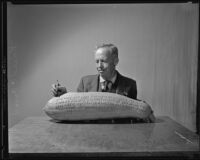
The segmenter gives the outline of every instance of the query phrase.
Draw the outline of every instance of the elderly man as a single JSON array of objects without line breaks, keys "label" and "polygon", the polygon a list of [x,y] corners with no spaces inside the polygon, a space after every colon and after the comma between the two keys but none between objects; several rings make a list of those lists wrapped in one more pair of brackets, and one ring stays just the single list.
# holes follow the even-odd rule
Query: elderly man
[{"label": "elderly man", "polygon": [[[94,75],[90,75],[82,77],[77,89],[77,92],[110,92],[126,96],[133,99],[137,99],[137,90],[136,81],[134,80],[121,75],[116,69],[116,67],[119,61],[118,55],[118,51],[117,47],[112,44],[104,44],[102,45],[97,47],[97,48],[95,52],[95,58],[96,66],[98,73],[99,74]],[[53,84],[52,87],[52,92],[54,96],[59,96],[67,92],[66,88],[62,86],[59,84]],[[146,122],[154,122],[155,118],[152,110],[152,114],[147,118],[143,120]]]},{"label": "elderly man", "polygon": [[[102,45],[97,47],[95,54],[95,58],[96,66],[98,73],[99,74],[93,75],[89,75],[82,78],[78,86],[77,91],[78,92],[110,92],[120,94],[126,96],[130,98],[137,99],[137,90],[136,81],[121,75],[116,69],[116,67],[119,61],[118,55],[118,51],[117,47],[112,44],[104,44]],[[59,96],[67,92],[66,88],[62,86],[53,84],[55,85],[52,86],[52,91],[54,96]]]}]

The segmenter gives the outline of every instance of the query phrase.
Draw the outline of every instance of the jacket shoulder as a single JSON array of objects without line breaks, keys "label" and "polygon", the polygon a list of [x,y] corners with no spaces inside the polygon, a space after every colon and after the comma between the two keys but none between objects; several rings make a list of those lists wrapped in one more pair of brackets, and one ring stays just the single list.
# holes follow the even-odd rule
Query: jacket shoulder
[{"label": "jacket shoulder", "polygon": [[119,75],[120,79],[121,79],[125,82],[129,83],[136,84],[136,80],[130,78],[122,75],[120,74],[119,73],[120,77]]},{"label": "jacket shoulder", "polygon": [[84,81],[91,81],[97,78],[99,76],[97,75],[85,75],[87,76],[83,76],[81,79]]}]

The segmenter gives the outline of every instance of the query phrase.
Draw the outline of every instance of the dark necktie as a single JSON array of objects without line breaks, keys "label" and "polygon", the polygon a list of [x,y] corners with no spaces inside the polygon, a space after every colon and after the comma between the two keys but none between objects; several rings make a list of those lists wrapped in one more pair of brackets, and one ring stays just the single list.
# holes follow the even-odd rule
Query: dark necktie
[{"label": "dark necktie", "polygon": [[102,92],[110,92],[111,91],[112,83],[113,82],[106,80],[108,81],[104,81],[103,84]]}]

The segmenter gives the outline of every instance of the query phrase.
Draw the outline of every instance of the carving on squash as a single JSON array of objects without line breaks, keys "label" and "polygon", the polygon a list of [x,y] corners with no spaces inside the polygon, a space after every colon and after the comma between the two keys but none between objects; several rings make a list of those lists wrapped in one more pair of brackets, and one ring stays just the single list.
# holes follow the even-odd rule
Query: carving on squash
[{"label": "carving on squash", "polygon": [[142,101],[135,100],[121,95],[112,93],[104,92],[69,92],[59,97],[54,97],[48,101],[46,105],[43,109],[48,116],[54,119],[59,120],[91,120],[107,118],[122,118],[131,117],[144,119],[149,117],[152,116],[152,110],[150,106],[146,103]]}]

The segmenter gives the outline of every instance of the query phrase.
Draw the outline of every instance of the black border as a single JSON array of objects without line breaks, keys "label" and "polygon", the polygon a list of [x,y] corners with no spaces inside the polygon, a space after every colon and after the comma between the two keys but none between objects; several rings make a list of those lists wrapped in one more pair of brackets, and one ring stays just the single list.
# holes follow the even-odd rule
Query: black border
[{"label": "black border", "polygon": [[[0,82],[1,86],[1,94],[0,123],[1,137],[0,141],[1,145],[0,159],[50,159],[94,159],[138,159],[182,159],[180,160],[187,159],[200,159],[200,151],[194,152],[175,152],[177,151],[169,152],[123,152],[89,153],[9,153],[8,148],[8,104],[8,94],[7,87],[8,89],[7,81],[8,83],[7,74],[7,2],[12,2],[10,3],[18,5],[29,4],[95,4],[130,3],[189,3],[198,3],[199,8],[200,10],[199,0],[139,0],[107,0],[109,1],[103,0],[69,0],[1,0],[1,60],[1,78]],[[198,59],[197,82],[197,100],[196,115],[197,121],[196,119],[197,134],[200,135],[200,58],[199,49],[200,51],[199,42],[199,36],[198,38]],[[199,23],[200,21],[200,12],[199,14]]]},{"label": "black border", "polygon": [[7,99],[8,101],[7,95],[8,97],[7,86],[7,2],[6,0],[2,0],[1,5],[1,23],[2,21],[1,30],[1,36],[2,34],[1,41],[2,39],[1,44],[1,66],[1,134],[1,157],[2,159],[6,157],[8,157],[8,109],[8,103]]},{"label": "black border", "polygon": [[[196,113],[196,122],[197,134],[200,135],[200,40],[199,35],[198,37],[198,61],[197,76],[197,98],[196,105],[197,103],[196,111],[197,115]],[[198,35],[200,34],[200,5],[198,1],[199,14],[199,18],[198,31]]]},{"label": "black border", "polygon": [[42,159],[60,159],[64,158],[71,159],[80,159],[96,159],[94,158],[103,159],[127,159],[145,159],[143,158],[148,159],[180,159],[181,157],[181,160],[188,159],[198,159],[200,158],[199,153],[192,151],[185,152],[181,152],[171,151],[173,152],[168,153],[170,152],[108,152],[84,153],[46,153],[48,154],[42,153],[26,153],[22,154],[18,153],[13,154],[15,153],[10,154],[10,158],[12,159],[13,158],[25,160],[26,159],[30,159],[30,160],[38,158],[38,157]]},{"label": "black border", "polygon": [[97,4],[120,3],[185,3],[189,2],[192,3],[197,3],[200,1],[198,0],[6,0],[14,4],[95,4],[93,3]]}]

